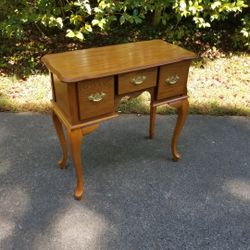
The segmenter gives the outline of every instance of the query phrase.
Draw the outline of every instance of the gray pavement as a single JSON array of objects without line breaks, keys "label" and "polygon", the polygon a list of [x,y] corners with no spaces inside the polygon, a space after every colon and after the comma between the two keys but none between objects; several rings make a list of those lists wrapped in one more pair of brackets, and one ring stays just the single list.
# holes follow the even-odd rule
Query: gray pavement
[{"label": "gray pavement", "polygon": [[124,115],[102,124],[98,130],[87,136],[82,147],[82,157],[84,161],[85,191],[85,199],[79,202],[75,201],[72,196],[75,183],[75,173],[70,160],[68,170],[60,170],[56,164],[61,155],[59,144],[49,116],[30,113],[0,113],[0,249],[30,250],[99,249],[111,250],[166,249],[250,249],[250,119],[242,117],[226,117],[190,116],[183,130],[178,149],[182,154],[182,159],[177,163],[171,161],[170,146],[171,137],[176,118],[175,116],[157,116],[156,131],[156,138],[152,140],[145,139],[148,129],[149,116]]}]

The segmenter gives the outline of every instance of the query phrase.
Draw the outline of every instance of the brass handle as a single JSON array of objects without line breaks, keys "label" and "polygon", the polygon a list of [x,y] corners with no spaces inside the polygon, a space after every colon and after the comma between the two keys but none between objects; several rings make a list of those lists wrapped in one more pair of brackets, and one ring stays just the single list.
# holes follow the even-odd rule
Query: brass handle
[{"label": "brass handle", "polygon": [[88,99],[89,101],[98,102],[102,101],[103,99],[106,95],[107,94],[102,92],[100,93],[90,94],[92,95],[88,96]]},{"label": "brass handle", "polygon": [[142,84],[146,79],[146,76],[142,75],[144,76],[138,76],[134,77],[131,81],[133,84],[138,85]]},{"label": "brass handle", "polygon": [[177,83],[180,78],[177,74],[172,76],[171,76],[166,79],[165,82],[168,84],[173,85]]}]

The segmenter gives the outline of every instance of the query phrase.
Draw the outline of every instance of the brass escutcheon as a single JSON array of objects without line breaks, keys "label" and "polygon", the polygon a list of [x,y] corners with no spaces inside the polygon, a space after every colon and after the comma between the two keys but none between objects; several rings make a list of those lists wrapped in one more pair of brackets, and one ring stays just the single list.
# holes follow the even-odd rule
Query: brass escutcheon
[{"label": "brass escutcheon", "polygon": [[141,76],[137,76],[132,79],[131,82],[132,83],[136,85],[140,85],[141,84],[145,81],[147,77],[143,75]]},{"label": "brass escutcheon", "polygon": [[88,96],[88,99],[89,101],[98,102],[102,101],[103,99],[106,95],[107,94],[102,92],[100,93],[90,94],[92,95]]},{"label": "brass escutcheon", "polygon": [[166,79],[165,82],[168,84],[173,85],[177,83],[180,78],[177,74],[172,76],[171,76]]}]

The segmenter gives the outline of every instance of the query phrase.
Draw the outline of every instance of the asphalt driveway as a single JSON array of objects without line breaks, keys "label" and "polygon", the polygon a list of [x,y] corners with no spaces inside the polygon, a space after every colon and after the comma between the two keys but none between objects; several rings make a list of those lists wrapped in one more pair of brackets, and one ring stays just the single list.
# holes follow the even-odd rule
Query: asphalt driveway
[{"label": "asphalt driveway", "polygon": [[79,202],[73,199],[73,191],[75,184],[75,175],[71,160],[66,170],[60,170],[56,164],[61,155],[59,144],[49,116],[30,113],[0,113],[0,249],[30,250],[103,249],[107,250],[172,249],[250,249],[250,118],[232,117],[189,116],[178,146],[183,158],[178,162],[171,162],[170,142],[176,116],[157,116],[155,140],[145,139],[148,129],[149,116],[124,115],[102,124],[96,131],[85,138],[82,147],[82,158],[84,163],[85,199]]}]

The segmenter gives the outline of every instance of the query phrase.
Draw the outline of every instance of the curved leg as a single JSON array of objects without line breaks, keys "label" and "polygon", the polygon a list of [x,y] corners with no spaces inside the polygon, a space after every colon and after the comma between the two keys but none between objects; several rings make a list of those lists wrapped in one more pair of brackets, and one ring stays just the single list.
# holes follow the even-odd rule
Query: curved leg
[{"label": "curved leg", "polygon": [[152,107],[154,106],[150,105],[150,121],[149,134],[149,138],[152,139],[154,138],[155,124],[156,111],[157,107]]},{"label": "curved leg", "polygon": [[55,130],[56,128],[57,135],[59,139],[63,154],[62,159],[58,161],[58,163],[61,169],[64,169],[66,167],[67,157],[68,159],[67,144],[65,138],[61,121],[58,118],[54,111],[52,113],[52,119],[54,124]]},{"label": "curved leg", "polygon": [[83,136],[92,132],[99,127],[99,124],[95,124],[90,126],[76,129],[74,130],[68,129],[68,134],[71,148],[71,152],[74,165],[76,173],[77,183],[76,188],[74,193],[75,199],[79,200],[82,198],[83,194],[83,173],[82,169],[81,152],[81,144],[82,138]]},{"label": "curved leg", "polygon": [[72,157],[76,173],[77,183],[74,195],[77,200],[79,200],[82,198],[83,194],[83,178],[82,171],[81,152],[81,145],[82,135],[80,127],[79,129],[72,130],[68,129],[68,133],[70,144]]},{"label": "curved leg", "polygon": [[188,112],[189,104],[187,99],[180,102],[172,104],[177,108],[178,112],[178,116],[177,120],[176,125],[172,139],[171,147],[173,158],[174,161],[178,161],[180,158],[181,157],[177,150],[177,141],[179,137],[181,131],[186,120],[186,119]]}]

